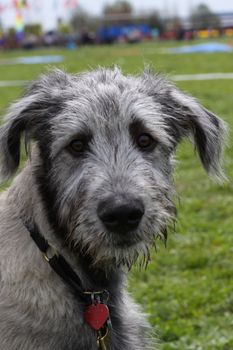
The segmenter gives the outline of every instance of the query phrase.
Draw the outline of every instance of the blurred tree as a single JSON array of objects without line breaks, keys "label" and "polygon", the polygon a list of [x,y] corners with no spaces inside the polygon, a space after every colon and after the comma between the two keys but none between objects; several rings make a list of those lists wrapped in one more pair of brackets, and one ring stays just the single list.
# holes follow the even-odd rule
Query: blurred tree
[{"label": "blurred tree", "polygon": [[148,23],[151,28],[156,28],[160,30],[162,30],[164,25],[163,26],[163,22],[160,15],[158,11],[156,11],[152,12],[152,13],[148,15],[148,18],[146,22]]},{"label": "blurred tree", "polygon": [[16,29],[14,27],[10,27],[8,30],[8,35],[11,37],[15,37],[16,35]]},{"label": "blurred tree", "polygon": [[74,13],[71,19],[71,21],[70,23],[72,28],[74,32],[79,33],[85,31],[96,31],[96,29],[98,29],[100,25],[100,19],[92,16],[89,14],[79,6],[78,10]]},{"label": "blurred tree", "polygon": [[71,26],[68,24],[62,21],[58,22],[58,29],[59,33],[64,34],[70,34],[71,32]]},{"label": "blurred tree", "polygon": [[115,3],[111,4],[106,4],[103,9],[103,13],[105,24],[109,22],[110,23],[114,22],[120,24],[125,24],[131,22],[132,16],[134,11],[132,5],[127,1],[122,0],[117,0]]},{"label": "blurred tree", "polygon": [[220,21],[218,16],[213,12],[211,10],[205,3],[198,5],[192,12],[190,16],[190,20],[193,29],[199,29],[216,28],[220,26]]},{"label": "blurred tree", "polygon": [[113,15],[117,15],[126,14],[131,15],[133,12],[133,8],[131,4],[127,1],[123,1],[119,0],[112,4],[108,4],[104,6],[103,13],[106,16]]},{"label": "blurred tree", "polygon": [[43,31],[42,32],[42,28],[41,24],[26,24],[24,30],[26,35],[28,35],[32,34],[38,36],[40,36],[41,35]]}]

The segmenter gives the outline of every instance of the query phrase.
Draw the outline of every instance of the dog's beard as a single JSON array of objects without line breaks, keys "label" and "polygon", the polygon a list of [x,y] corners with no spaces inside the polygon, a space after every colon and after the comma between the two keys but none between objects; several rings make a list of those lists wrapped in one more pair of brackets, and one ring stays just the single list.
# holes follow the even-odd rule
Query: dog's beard
[{"label": "dog's beard", "polygon": [[104,268],[106,270],[111,269],[116,269],[120,267],[125,267],[129,270],[135,263],[139,262],[141,266],[146,266],[150,259],[150,244],[142,241],[135,243],[129,245],[129,241],[128,243],[119,245],[109,244],[110,242],[103,239],[102,241],[95,242],[87,244],[81,243],[78,241],[72,241],[72,250],[78,254],[80,254],[80,249],[83,256],[91,257],[90,261],[92,262],[92,267],[100,268]]},{"label": "dog's beard", "polygon": [[150,248],[156,246],[156,240],[159,236],[164,242],[166,241],[167,223],[163,221],[163,222],[150,223],[140,230],[133,232],[129,232],[124,235],[101,230],[96,233],[93,228],[95,225],[86,224],[84,229],[84,224],[76,223],[76,224],[68,238],[67,242],[74,253],[78,255],[90,257],[93,265],[93,267],[100,267],[106,269],[110,269],[122,267],[129,269],[134,265],[138,263],[142,267],[146,267],[150,259]]}]

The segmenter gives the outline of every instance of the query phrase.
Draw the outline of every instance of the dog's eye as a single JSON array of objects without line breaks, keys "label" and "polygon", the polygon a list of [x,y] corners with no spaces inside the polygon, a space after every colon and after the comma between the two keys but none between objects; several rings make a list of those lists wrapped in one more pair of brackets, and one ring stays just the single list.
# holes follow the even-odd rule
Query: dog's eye
[{"label": "dog's eye", "polygon": [[74,140],[69,144],[68,149],[70,152],[76,155],[82,153],[86,148],[86,142],[84,140],[80,140],[76,139],[78,140]]},{"label": "dog's eye", "polygon": [[152,138],[152,136],[146,133],[145,133],[138,135],[137,143],[138,147],[143,150],[148,151],[152,151],[155,147],[157,143],[157,141],[156,140]]}]

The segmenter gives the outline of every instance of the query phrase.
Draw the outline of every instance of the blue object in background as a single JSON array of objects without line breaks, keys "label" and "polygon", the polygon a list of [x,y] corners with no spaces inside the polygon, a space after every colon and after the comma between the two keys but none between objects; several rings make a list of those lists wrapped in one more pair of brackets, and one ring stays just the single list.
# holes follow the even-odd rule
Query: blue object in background
[{"label": "blue object in background", "polygon": [[112,42],[120,38],[128,35],[134,31],[138,31],[140,32],[142,36],[147,36],[151,35],[151,31],[150,27],[146,24],[141,24],[137,25],[133,24],[127,24],[129,25],[124,25],[106,26],[101,28],[97,31],[97,35],[100,40],[104,42]]},{"label": "blue object in background", "polygon": [[59,63],[64,60],[64,57],[60,55],[54,55],[46,56],[48,55],[44,56],[32,56],[27,57],[21,56],[23,57],[18,57],[0,60],[0,65],[9,65],[22,64],[26,65],[37,64]]},{"label": "blue object in background", "polygon": [[229,45],[216,42],[208,42],[206,43],[201,44],[186,46],[178,47],[169,49],[169,52],[172,53],[205,53],[224,52],[233,52],[233,47]]},{"label": "blue object in background", "polygon": [[66,46],[67,49],[73,51],[71,50],[76,50],[77,48],[77,44],[73,41],[69,41]]},{"label": "blue object in background", "polygon": [[49,56],[39,56],[23,57],[19,57],[15,59],[15,63],[24,64],[41,64],[54,63],[58,63],[63,61],[64,60],[63,56],[57,55],[53,55]]}]

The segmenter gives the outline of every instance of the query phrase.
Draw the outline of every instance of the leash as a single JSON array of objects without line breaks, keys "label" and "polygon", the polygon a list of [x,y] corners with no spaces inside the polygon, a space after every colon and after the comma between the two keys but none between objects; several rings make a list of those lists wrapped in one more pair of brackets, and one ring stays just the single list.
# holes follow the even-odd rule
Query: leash
[{"label": "leash", "polygon": [[98,350],[107,350],[107,340],[112,327],[110,318],[109,309],[107,305],[109,298],[109,293],[107,290],[99,291],[85,291],[80,278],[72,268],[63,256],[58,253],[41,234],[38,227],[35,223],[32,225],[23,221],[24,225],[29,232],[31,237],[39,249],[42,253],[45,260],[56,273],[70,288],[74,294],[75,297],[79,297],[85,305],[85,309],[83,315],[84,320],[89,326],[92,329],[96,332],[97,346]]}]

